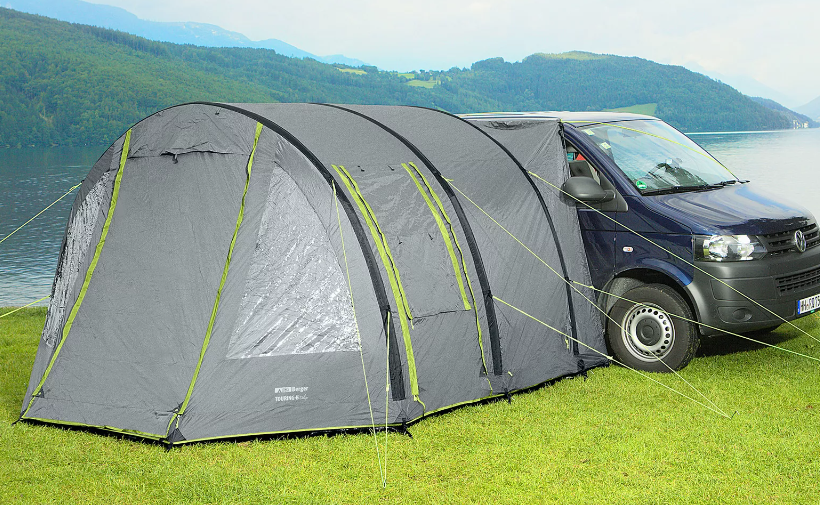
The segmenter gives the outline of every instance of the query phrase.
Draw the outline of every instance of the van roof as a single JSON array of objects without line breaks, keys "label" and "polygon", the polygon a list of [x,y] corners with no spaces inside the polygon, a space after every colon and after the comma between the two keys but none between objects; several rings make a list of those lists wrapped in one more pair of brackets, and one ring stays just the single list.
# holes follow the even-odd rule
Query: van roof
[{"label": "van roof", "polygon": [[619,112],[580,112],[558,111],[541,111],[537,112],[498,112],[463,114],[458,116],[468,120],[535,120],[558,119],[564,122],[572,123],[576,126],[584,126],[588,124],[641,120],[658,120],[658,118],[651,116],[638,114]]}]

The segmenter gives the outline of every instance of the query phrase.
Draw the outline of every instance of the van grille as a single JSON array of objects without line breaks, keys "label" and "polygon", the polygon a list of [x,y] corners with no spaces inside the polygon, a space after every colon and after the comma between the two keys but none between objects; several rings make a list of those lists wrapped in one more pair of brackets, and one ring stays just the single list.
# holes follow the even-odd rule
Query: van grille
[{"label": "van grille", "polygon": [[776,279],[777,286],[780,294],[786,294],[813,286],[820,285],[820,266],[811,270],[796,274],[781,277]]},{"label": "van grille", "polygon": [[[794,234],[798,228],[787,231],[760,236],[768,252],[768,256],[777,256],[792,251],[796,251],[793,240]],[[816,223],[812,223],[799,229],[803,232],[806,239],[806,248],[808,249],[820,245],[820,231]]]}]

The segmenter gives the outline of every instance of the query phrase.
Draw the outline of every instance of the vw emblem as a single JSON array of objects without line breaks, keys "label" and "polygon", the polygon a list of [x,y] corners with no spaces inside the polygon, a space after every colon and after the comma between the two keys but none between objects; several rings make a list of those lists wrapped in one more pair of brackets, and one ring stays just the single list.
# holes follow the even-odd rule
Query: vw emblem
[{"label": "vw emblem", "polygon": [[801,230],[797,230],[794,234],[794,238],[793,238],[795,246],[798,251],[802,253],[806,250],[806,240],[804,235]]}]

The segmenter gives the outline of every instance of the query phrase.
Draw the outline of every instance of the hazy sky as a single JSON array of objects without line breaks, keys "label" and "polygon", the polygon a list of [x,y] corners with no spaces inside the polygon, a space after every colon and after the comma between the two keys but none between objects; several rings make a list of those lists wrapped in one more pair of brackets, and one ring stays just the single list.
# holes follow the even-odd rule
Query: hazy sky
[{"label": "hazy sky", "polygon": [[237,2],[193,0],[90,0],[123,8],[144,19],[156,21],[193,21],[214,24],[257,40],[276,38],[316,55],[344,54],[390,70],[446,69],[454,66],[467,67],[474,61],[497,56],[513,62],[536,52],[560,52],[575,50],[641,57],[664,63],[695,66],[727,76],[740,75],[751,77],[788,97],[792,107],[804,104],[820,94],[820,0],[686,0],[587,0],[561,1],[515,0],[287,0],[242,0]]}]

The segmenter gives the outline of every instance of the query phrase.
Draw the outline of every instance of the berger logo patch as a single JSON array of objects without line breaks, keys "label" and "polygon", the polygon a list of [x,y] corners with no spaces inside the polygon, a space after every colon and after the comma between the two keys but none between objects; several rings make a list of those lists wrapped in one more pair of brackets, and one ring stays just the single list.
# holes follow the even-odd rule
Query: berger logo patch
[{"label": "berger logo patch", "polygon": [[293,394],[296,393],[306,393],[309,388],[305,386],[297,387],[290,386],[292,387],[278,387],[274,388],[274,393],[280,396],[275,396],[275,402],[305,400],[308,398],[306,394]]}]

